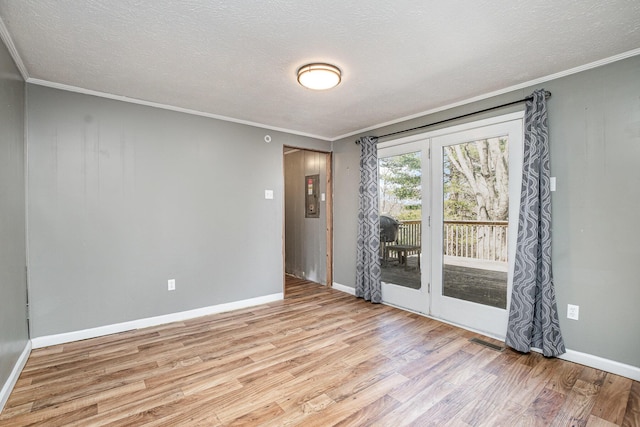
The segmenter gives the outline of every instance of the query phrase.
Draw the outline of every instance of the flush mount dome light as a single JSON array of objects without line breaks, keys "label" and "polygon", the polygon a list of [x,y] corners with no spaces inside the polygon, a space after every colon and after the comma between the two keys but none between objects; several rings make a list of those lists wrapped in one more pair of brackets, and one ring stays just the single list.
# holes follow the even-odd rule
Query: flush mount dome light
[{"label": "flush mount dome light", "polygon": [[304,87],[315,90],[324,90],[332,88],[338,85],[341,80],[341,71],[333,65],[321,63],[313,63],[302,66],[298,69],[297,78],[299,83]]}]

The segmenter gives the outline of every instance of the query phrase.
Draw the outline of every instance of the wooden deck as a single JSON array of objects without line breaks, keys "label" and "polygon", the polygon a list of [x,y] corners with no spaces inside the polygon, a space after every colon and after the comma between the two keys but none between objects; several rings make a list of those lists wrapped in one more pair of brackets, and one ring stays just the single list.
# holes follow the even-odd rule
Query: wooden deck
[{"label": "wooden deck", "polygon": [[478,335],[385,305],[372,305],[347,294],[302,280],[288,279],[287,300],[221,314],[47,348],[34,350],[0,418],[0,426],[139,426],[297,426],[444,426],[535,426],[640,426],[640,383],[591,368],[535,354],[525,355],[509,350],[499,352],[468,341]]},{"label": "wooden deck", "polygon": [[[445,257],[443,294],[447,296],[499,308],[506,308],[507,298],[507,276],[506,267],[502,267],[499,262],[467,259],[460,257]],[[417,261],[417,255],[412,255],[407,258],[407,267],[395,262],[382,263],[382,281],[408,287],[414,289],[419,289],[421,285],[421,279]],[[422,266],[423,269],[429,266]]]}]

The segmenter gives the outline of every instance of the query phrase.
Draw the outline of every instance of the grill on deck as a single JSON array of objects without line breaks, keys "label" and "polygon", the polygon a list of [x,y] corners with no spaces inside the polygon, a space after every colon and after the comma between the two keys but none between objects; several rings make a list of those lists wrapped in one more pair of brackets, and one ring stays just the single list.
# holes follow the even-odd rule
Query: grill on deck
[{"label": "grill on deck", "polygon": [[397,240],[400,224],[397,220],[389,216],[385,215],[380,215],[380,241],[385,243],[394,242]]}]

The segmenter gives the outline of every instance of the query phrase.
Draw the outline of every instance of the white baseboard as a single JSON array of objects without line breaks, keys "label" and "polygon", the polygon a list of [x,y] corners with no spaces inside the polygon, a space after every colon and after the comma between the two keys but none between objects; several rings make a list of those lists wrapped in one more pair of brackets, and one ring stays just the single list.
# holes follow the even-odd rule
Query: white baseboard
[{"label": "white baseboard", "polygon": [[350,287],[348,286],[342,285],[336,282],[333,282],[332,287],[332,288],[355,296],[355,288]]},{"label": "white baseboard", "polygon": [[233,310],[264,304],[283,299],[283,292],[239,301],[238,301],[164,315],[130,321],[88,329],[34,338],[31,341],[34,349],[107,335],[137,329],[160,325]]},{"label": "white baseboard", "polygon": [[26,363],[30,354],[32,347],[32,343],[28,340],[24,349],[17,361],[12,371],[7,380],[0,391],[0,413],[2,411]]},{"label": "white baseboard", "polygon": [[[565,354],[558,357],[560,359],[576,363],[604,371],[625,377],[636,381],[640,381],[640,367],[637,367],[597,356],[585,353],[567,349]],[[532,350],[542,354],[542,350],[537,348],[532,348]]]}]

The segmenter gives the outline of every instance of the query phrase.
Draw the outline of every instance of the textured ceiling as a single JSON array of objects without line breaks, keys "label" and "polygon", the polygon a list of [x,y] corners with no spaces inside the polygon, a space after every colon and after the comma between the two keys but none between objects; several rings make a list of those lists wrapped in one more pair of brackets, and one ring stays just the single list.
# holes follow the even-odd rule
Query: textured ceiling
[{"label": "textured ceiling", "polygon": [[[0,14],[30,80],[35,83],[49,82],[182,108],[329,139],[486,94],[640,48],[640,0],[471,0],[431,1],[417,0],[321,1],[191,0],[0,0]],[[316,92],[298,86],[295,76],[298,67],[308,62],[331,62],[343,70],[343,82],[332,91]]]}]

